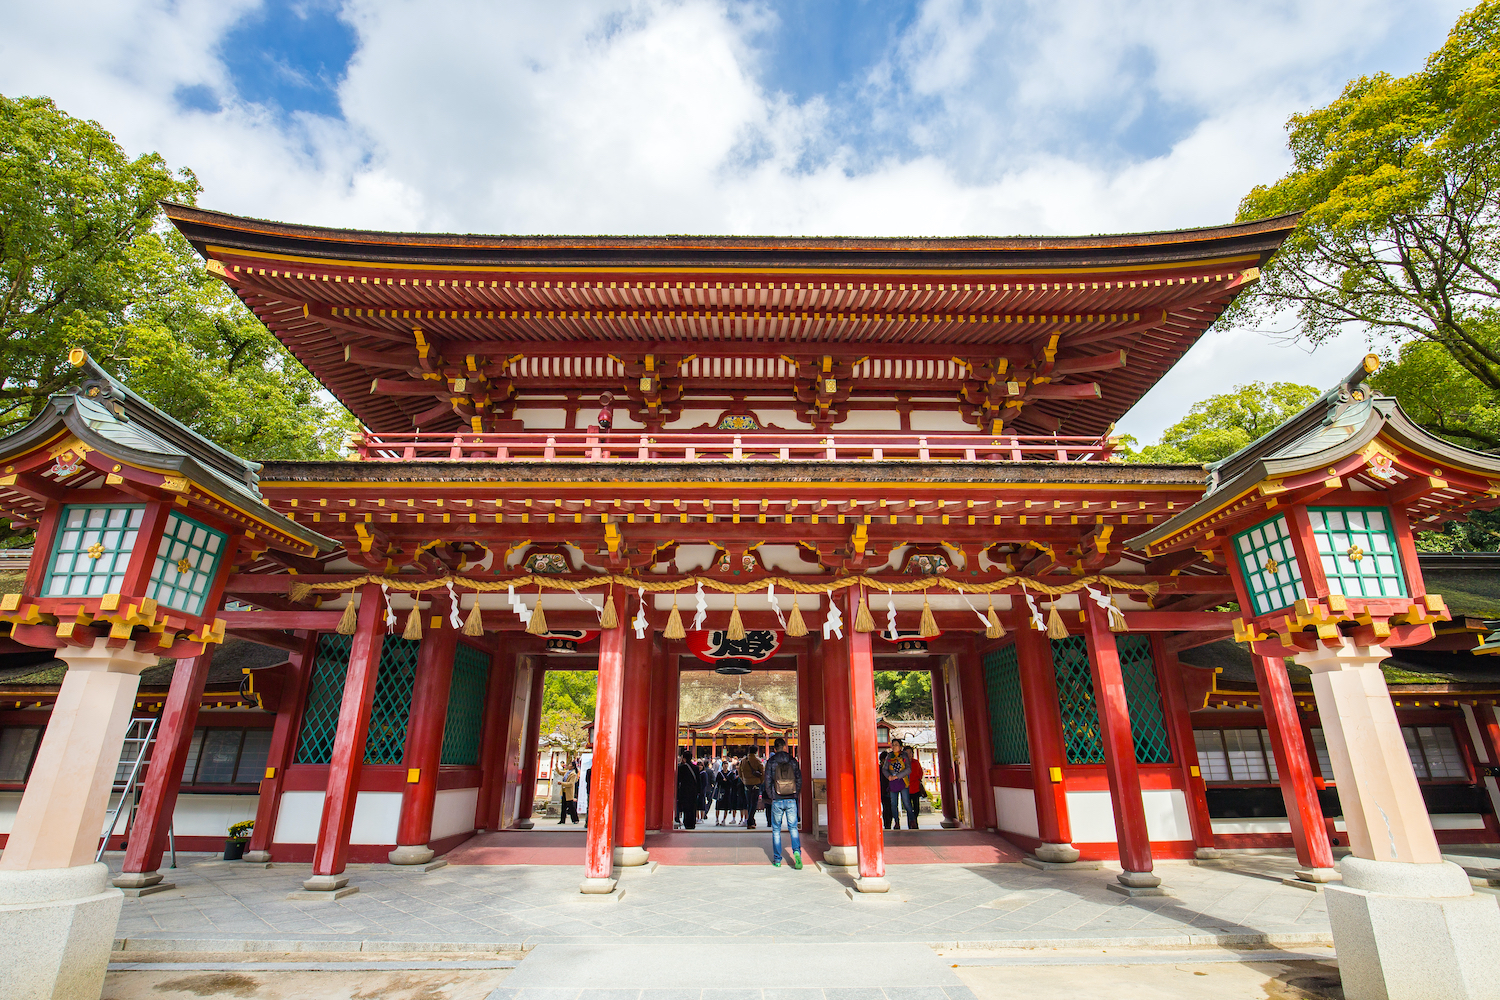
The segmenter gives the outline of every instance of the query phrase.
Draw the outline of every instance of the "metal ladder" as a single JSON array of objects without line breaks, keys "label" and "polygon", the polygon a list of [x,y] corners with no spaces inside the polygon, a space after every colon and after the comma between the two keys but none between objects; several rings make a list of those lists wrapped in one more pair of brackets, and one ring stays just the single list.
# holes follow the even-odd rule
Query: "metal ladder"
[{"label": "metal ladder", "polygon": [[[131,720],[124,742],[111,791],[120,793],[120,799],[113,812],[110,824],[101,839],[95,861],[100,861],[126,807],[131,805],[126,829],[127,835],[133,828],[139,803],[140,779],[154,743],[158,718]],[[169,821],[168,837],[173,869],[177,867],[174,832]],[[129,769],[122,782],[120,775],[120,768],[127,765]]]}]

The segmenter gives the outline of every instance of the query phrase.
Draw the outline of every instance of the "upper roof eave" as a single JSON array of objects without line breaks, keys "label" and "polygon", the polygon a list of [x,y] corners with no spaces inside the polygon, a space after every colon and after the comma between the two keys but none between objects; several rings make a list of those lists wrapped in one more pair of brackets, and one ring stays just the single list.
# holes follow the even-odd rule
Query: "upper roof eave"
[{"label": "upper roof eave", "polygon": [[590,236],[547,235],[519,236],[380,232],[272,222],[163,201],[165,214],[205,255],[207,246],[372,263],[447,263],[453,266],[511,264],[530,266],[586,262],[601,266],[633,262],[705,267],[756,264],[773,267],[817,261],[836,266],[906,265],[923,267],[970,266],[988,259],[995,266],[1078,266],[1180,260],[1184,263],[1234,254],[1270,255],[1299,221],[1296,213],[1242,223],[1173,231],[1072,237],[934,237]]}]

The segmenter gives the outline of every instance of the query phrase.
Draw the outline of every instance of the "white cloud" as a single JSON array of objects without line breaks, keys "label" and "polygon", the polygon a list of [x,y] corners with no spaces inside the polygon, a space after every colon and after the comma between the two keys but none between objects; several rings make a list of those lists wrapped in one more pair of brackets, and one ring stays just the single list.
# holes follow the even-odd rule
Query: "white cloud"
[{"label": "white cloud", "polygon": [[[283,113],[241,101],[216,53],[218,40],[255,4],[245,0],[80,3],[10,5],[0,49],[0,93],[52,95],[67,111],[103,121],[131,151],[156,150],[199,173],[205,206],[264,217],[356,227],[501,232],[868,234],[1045,234],[1167,229],[1227,221],[1250,185],[1273,179],[1286,169],[1283,124],[1289,114],[1330,98],[1347,77],[1384,68],[1407,72],[1441,41],[1459,6],[1448,0],[1417,6],[1394,0],[1329,0],[1263,5],[1250,14],[1220,5],[1099,0],[1015,4],[927,0],[905,34],[844,100],[791,101],[763,71],[777,20],[770,9],[708,0],[602,0],[520,3],[347,1],[343,11],[359,42],[338,92],[343,119]],[[1153,392],[1124,425],[1146,439],[1178,416],[1204,384],[1299,376],[1308,359],[1246,333],[1207,339],[1167,380],[1189,394]],[[217,112],[184,110],[174,95],[204,86],[221,100]]]}]

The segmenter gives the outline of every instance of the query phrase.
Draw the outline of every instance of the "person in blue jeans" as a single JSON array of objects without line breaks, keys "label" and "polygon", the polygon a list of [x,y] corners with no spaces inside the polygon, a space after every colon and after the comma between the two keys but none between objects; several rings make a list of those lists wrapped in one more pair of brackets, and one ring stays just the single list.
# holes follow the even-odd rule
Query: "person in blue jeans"
[{"label": "person in blue jeans", "polygon": [[798,800],[801,784],[800,768],[795,758],[787,752],[785,739],[779,737],[774,740],[772,756],[766,761],[762,789],[770,804],[770,821],[773,851],[772,862],[775,867],[782,867],[782,845],[781,830],[784,819],[789,827],[791,840],[791,864],[796,869],[803,869],[800,847]]},{"label": "person in blue jeans", "polygon": [[908,788],[908,780],[911,773],[912,757],[906,753],[903,742],[899,739],[893,739],[890,744],[891,750],[881,768],[896,821],[892,828],[898,828],[900,815],[904,810],[908,819],[908,829],[917,829],[916,810]]}]

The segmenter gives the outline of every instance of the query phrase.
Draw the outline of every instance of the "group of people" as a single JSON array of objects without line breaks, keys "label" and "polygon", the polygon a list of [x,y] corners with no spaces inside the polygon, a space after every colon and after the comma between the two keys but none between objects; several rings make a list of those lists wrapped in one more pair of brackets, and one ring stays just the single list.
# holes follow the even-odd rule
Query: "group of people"
[{"label": "group of people", "polygon": [[790,830],[792,867],[802,869],[798,807],[802,779],[799,762],[788,752],[786,740],[779,737],[774,740],[771,755],[763,762],[754,750],[739,758],[715,759],[705,765],[694,761],[688,748],[680,748],[677,772],[675,824],[685,829],[695,829],[700,818],[706,822],[710,811],[715,812],[715,825],[723,825],[727,815],[731,826],[743,824],[746,829],[756,829],[756,817],[764,801],[765,818],[772,835],[772,864],[779,868],[782,864],[782,825],[786,824]]},{"label": "group of people", "polygon": [[915,754],[907,751],[902,740],[898,738],[891,741],[889,750],[881,753],[879,759],[879,772],[881,776],[882,808],[884,827],[892,830],[900,828],[901,812],[906,813],[908,830],[918,829],[918,816],[921,798],[927,795],[922,783],[923,769]]}]

